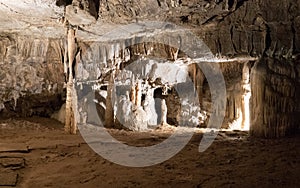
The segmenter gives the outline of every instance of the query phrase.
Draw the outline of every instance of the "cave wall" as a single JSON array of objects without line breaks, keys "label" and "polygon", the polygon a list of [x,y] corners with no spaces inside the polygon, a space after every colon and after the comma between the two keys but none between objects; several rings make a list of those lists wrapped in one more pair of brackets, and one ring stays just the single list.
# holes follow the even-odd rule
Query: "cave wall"
[{"label": "cave wall", "polygon": [[0,109],[1,115],[8,116],[31,116],[33,115],[48,116],[62,104],[64,92],[63,93],[64,79],[62,60],[62,40],[56,39],[46,39],[32,38],[15,35],[1,35],[0,38],[0,87]]},{"label": "cave wall", "polygon": [[[165,58],[171,60],[182,57],[176,48],[170,48],[161,36],[161,41],[165,44],[145,44],[131,45],[142,39],[137,37],[121,41],[93,42],[84,41],[88,35],[99,36],[92,32],[97,31],[100,21],[102,25],[124,24],[146,20],[168,21],[189,29],[202,39],[209,48],[215,55],[228,57],[245,56],[252,56],[260,58],[251,71],[251,131],[252,135],[267,137],[279,137],[297,131],[297,125],[299,110],[299,70],[300,36],[300,0],[285,0],[281,1],[267,0],[179,0],[160,0],[156,1],[146,0],[141,1],[112,0],[94,1],[93,6],[89,8],[95,13],[91,20],[98,19],[93,30],[93,24],[80,28],[78,40],[81,51],[77,58],[79,70],[77,74],[77,78],[97,80],[100,76],[109,75],[109,71],[117,64],[123,61],[132,62],[141,56],[149,56]],[[46,37],[42,38],[29,37],[28,33],[35,34],[34,27],[26,27],[26,33],[11,34],[1,33],[0,40],[0,63],[2,68],[0,72],[0,111],[28,116],[33,115],[49,115],[62,101],[64,79],[62,62],[63,54],[63,40]],[[240,116],[236,110],[243,105],[243,86],[245,79],[239,74],[240,80],[227,85],[228,95],[228,108],[226,117],[231,121]],[[52,29],[44,34],[52,33],[58,38],[64,38],[63,26],[54,25],[53,21],[47,22]],[[240,66],[223,66],[225,72],[229,70],[228,75],[236,78],[234,73],[244,71]],[[21,19],[16,12],[11,14],[16,20]],[[122,48],[130,45],[126,50],[116,53],[118,48]],[[25,21],[32,24],[31,18]],[[37,23],[36,31],[40,27]],[[60,8],[59,14],[64,9]],[[52,32],[54,27],[57,32]],[[151,51],[152,47],[157,50]],[[97,16],[94,10],[98,11]],[[45,109],[49,104],[50,108]]]},{"label": "cave wall", "polygon": [[299,38],[300,30],[299,24],[300,16],[300,0],[294,0],[276,1],[272,0],[249,0],[247,1],[240,1],[237,9],[225,17],[221,17],[221,21],[217,21],[217,27],[212,27],[213,29],[205,34],[205,40],[207,44],[214,53],[218,53],[229,56],[248,54],[252,56],[259,56],[266,52],[270,56],[274,56],[289,55],[300,52],[300,42]]},{"label": "cave wall", "polygon": [[300,95],[300,66],[299,62],[292,62],[285,60],[281,60],[270,58],[264,58],[258,61],[257,61],[252,70],[251,77],[251,88],[252,92],[251,103],[251,123],[250,130],[252,135],[261,137],[274,138],[282,137],[293,134],[299,131],[300,111],[300,101],[299,103]]}]

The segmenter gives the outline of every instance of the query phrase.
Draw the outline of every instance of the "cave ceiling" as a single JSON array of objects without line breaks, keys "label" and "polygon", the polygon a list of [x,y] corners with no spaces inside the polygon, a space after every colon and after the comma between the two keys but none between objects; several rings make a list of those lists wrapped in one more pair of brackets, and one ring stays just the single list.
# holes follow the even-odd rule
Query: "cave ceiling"
[{"label": "cave ceiling", "polygon": [[[247,54],[253,56],[257,56],[269,50],[269,55],[288,53],[289,49],[293,53],[300,53],[300,46],[299,42],[300,34],[300,13],[299,9],[300,0],[287,0],[283,1],[263,0],[140,0],[106,0],[106,1],[94,0],[0,0],[0,33],[5,35],[10,34],[16,34],[24,36],[34,36],[30,38],[62,38],[66,36],[66,28],[71,25],[77,27],[77,39],[84,41],[111,40],[100,37],[115,29],[133,23],[139,25],[146,21],[154,21],[167,22],[175,24],[191,31],[204,40],[214,54],[218,53],[229,56],[235,54]],[[119,35],[118,38],[130,38],[130,36]],[[145,33],[143,29],[141,25],[140,33]]]},{"label": "cave ceiling", "polygon": [[[245,1],[238,1],[237,6],[226,1],[204,0],[193,0],[189,1],[181,0],[159,0],[155,1],[149,0],[137,1],[117,0],[99,1],[88,1],[93,10],[85,13],[80,12],[68,11],[68,7],[77,6],[76,2],[84,2],[79,0],[74,0],[73,5],[71,0],[0,0],[0,29],[1,33],[16,33],[20,35],[28,35],[36,37],[60,38],[65,36],[65,27],[64,20],[68,19],[74,25],[78,26],[78,38],[85,40],[95,40],[104,34],[119,26],[146,21],[157,21],[170,22],[189,28],[203,29],[212,27],[217,23],[236,10]],[[91,14],[95,18],[91,20]],[[75,19],[80,17],[81,20]]]}]

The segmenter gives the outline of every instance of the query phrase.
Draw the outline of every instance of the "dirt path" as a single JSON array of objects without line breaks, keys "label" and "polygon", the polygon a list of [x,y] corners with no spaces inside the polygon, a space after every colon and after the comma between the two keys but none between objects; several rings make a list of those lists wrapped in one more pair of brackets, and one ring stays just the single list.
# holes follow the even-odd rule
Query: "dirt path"
[{"label": "dirt path", "polygon": [[[68,135],[63,132],[63,126],[54,120],[40,118],[12,119],[0,121],[0,185],[15,185],[19,187],[135,187],[300,187],[299,177],[300,173],[300,136],[275,140],[251,139],[243,132],[221,132],[211,147],[203,153],[198,153],[198,147],[202,134],[198,133],[194,135],[189,144],[178,154],[166,162],[148,168],[132,168],[116,165],[104,159],[92,150],[84,141],[80,134],[76,135]],[[131,145],[152,145],[162,141],[169,136],[171,132],[159,130],[146,133],[138,133],[116,130],[109,130],[113,136]]]}]

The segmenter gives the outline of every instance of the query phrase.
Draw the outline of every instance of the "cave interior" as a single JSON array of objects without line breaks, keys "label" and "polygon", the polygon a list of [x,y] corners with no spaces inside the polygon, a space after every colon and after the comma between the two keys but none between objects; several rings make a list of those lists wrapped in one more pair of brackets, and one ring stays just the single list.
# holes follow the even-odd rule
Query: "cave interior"
[{"label": "cave interior", "polygon": [[[0,0],[0,136],[0,186],[41,187],[67,187],[71,186],[106,187],[224,187],[257,186],[300,187],[298,178],[300,166],[299,156],[300,102],[300,0],[119,0],[20,0],[16,1]],[[103,126],[116,139],[133,146],[151,146],[169,139],[175,131],[195,131],[194,135],[184,150],[169,161],[150,167],[130,169],[113,164],[85,145],[84,131],[87,125],[93,130]],[[215,136],[213,145],[201,154],[195,152],[198,142],[210,134]],[[158,170],[169,171],[166,180]],[[68,167],[76,166],[78,162],[78,168],[67,174]],[[205,171],[217,174],[200,176]],[[197,164],[195,169],[193,161],[209,161]],[[118,179],[111,178],[116,172]],[[92,165],[90,171],[84,168]],[[108,174],[102,174],[102,167]],[[55,167],[61,165],[58,171]]]}]

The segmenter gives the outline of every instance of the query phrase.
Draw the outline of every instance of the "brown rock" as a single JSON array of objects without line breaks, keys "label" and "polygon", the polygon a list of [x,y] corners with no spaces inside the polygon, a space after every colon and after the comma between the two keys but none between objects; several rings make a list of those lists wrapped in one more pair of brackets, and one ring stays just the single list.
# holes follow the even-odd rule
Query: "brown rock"
[{"label": "brown rock", "polygon": [[66,18],[69,22],[70,24],[75,25],[87,25],[96,22],[97,17],[97,13],[96,8],[94,1],[90,0],[73,0],[71,5],[68,5],[66,8]]},{"label": "brown rock", "polygon": [[16,186],[17,184],[18,178],[18,174],[15,172],[11,170],[6,170],[0,169],[0,186]]},{"label": "brown rock", "polygon": [[250,128],[251,135],[256,136],[270,138],[284,137],[284,136],[298,132],[299,126],[300,103],[299,100],[299,84],[300,86],[299,78],[296,78],[295,69],[285,61],[280,61],[276,59],[264,58],[255,64],[251,74],[251,91],[252,95],[251,100],[251,130]]},{"label": "brown rock", "polygon": [[5,158],[0,158],[0,164],[5,168],[9,168],[14,170],[17,169],[24,168],[25,166],[25,160],[22,158],[9,158],[3,157]]}]

